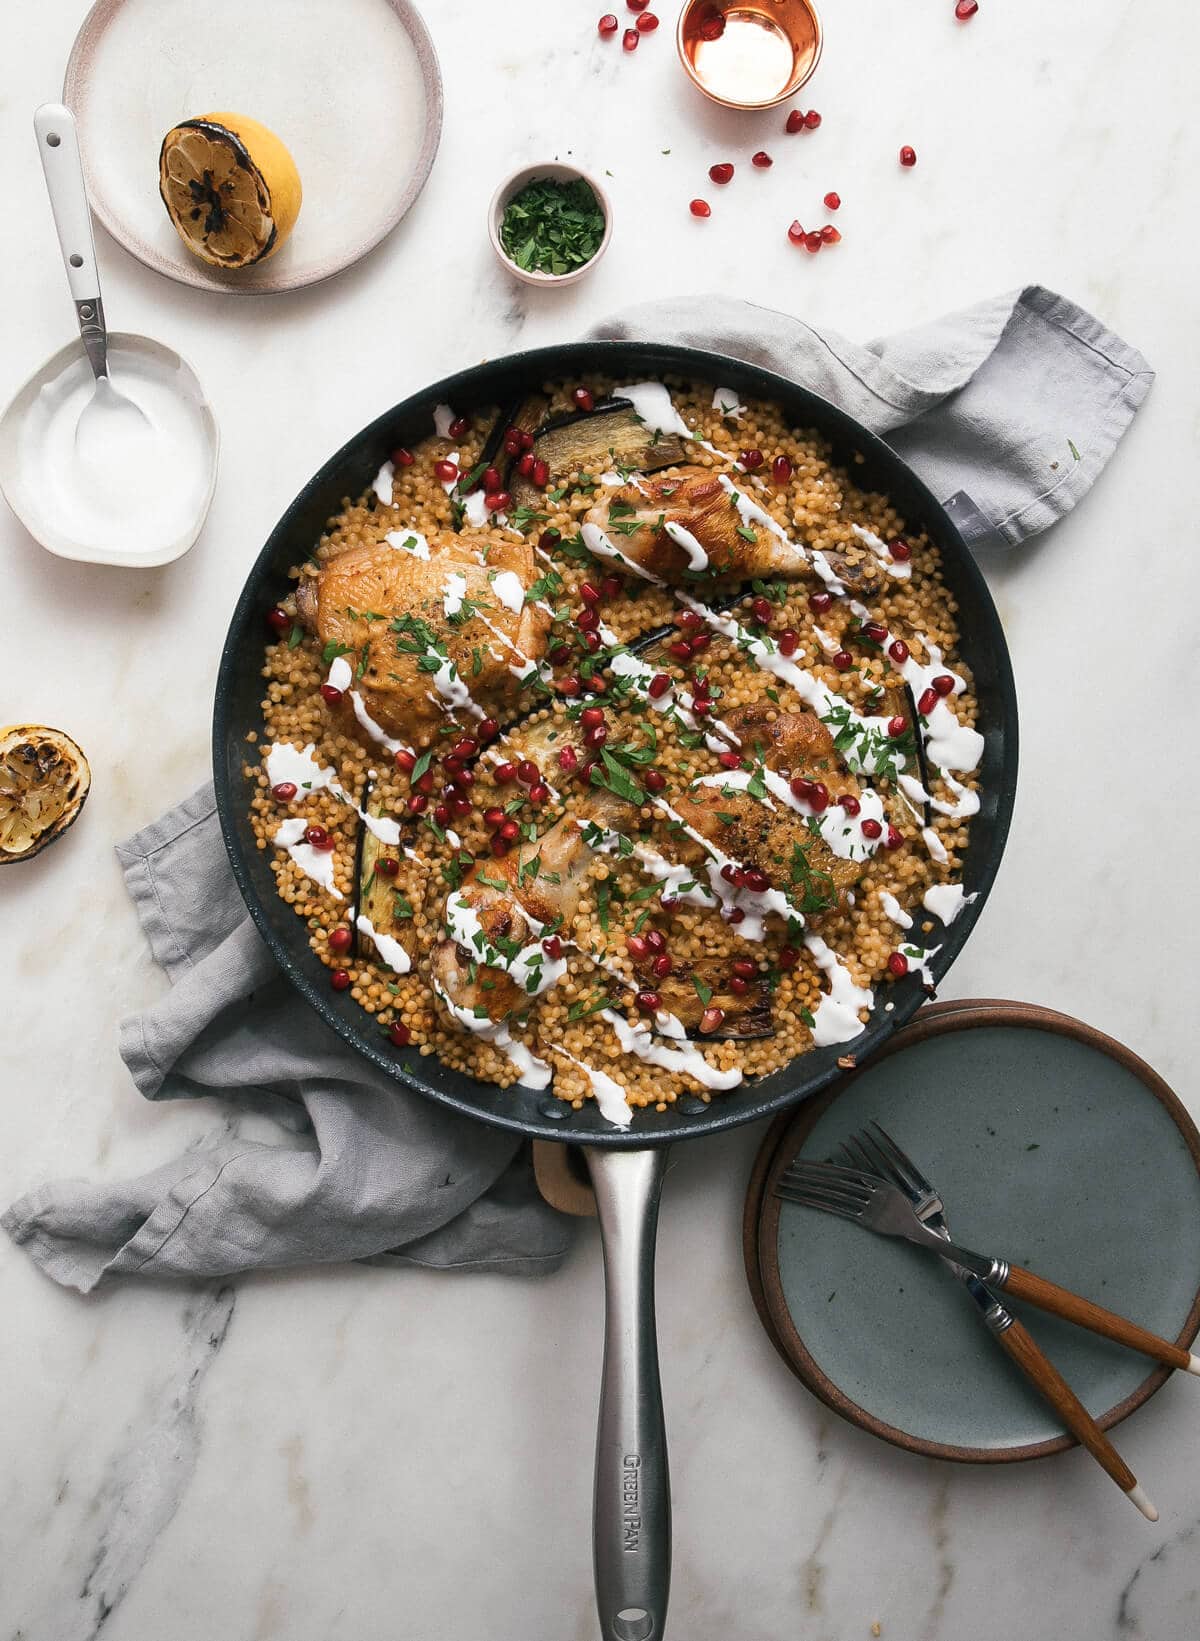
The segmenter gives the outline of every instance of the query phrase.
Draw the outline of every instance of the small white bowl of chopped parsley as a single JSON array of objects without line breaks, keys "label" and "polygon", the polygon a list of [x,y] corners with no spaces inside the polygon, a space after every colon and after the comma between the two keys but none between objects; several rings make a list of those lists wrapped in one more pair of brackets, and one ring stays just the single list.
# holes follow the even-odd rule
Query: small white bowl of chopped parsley
[{"label": "small white bowl of chopped parsley", "polygon": [[596,264],[608,246],[612,227],[611,203],[597,180],[571,166],[553,162],[523,168],[500,184],[489,207],[489,236],[498,259],[517,278],[531,285],[565,285],[577,281]]}]

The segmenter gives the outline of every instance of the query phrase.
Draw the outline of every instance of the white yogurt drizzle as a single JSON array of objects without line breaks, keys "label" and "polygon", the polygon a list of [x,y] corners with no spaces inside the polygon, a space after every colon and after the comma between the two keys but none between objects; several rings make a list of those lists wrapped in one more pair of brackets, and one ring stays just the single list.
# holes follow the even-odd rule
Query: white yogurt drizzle
[{"label": "white yogurt drizzle", "polygon": [[334,858],[333,850],[318,850],[303,840],[308,823],[305,819],[298,817],[283,820],[272,839],[276,846],[286,848],[290,857],[305,874],[335,899],[344,898],[333,884]]},{"label": "white yogurt drizzle", "polygon": [[646,1025],[630,1026],[624,1018],[612,1011],[606,1009],[599,1012],[615,1032],[623,1050],[653,1065],[690,1076],[708,1090],[724,1090],[739,1085],[744,1078],[740,1067],[722,1071],[711,1066],[696,1048],[671,1049],[655,1041],[655,1037]]},{"label": "white yogurt drizzle", "polygon": [[858,1017],[861,1010],[873,1008],[874,994],[870,989],[857,986],[848,970],[819,936],[807,935],[805,945],[817,966],[829,981],[830,991],[823,995],[814,1017],[813,1038],[815,1046],[823,1047],[848,1041],[865,1031],[865,1027]]},{"label": "white yogurt drizzle", "polygon": [[612,558],[643,579],[656,585],[662,585],[661,580],[632,559],[614,544],[603,529],[595,523],[587,522],[581,526],[581,537],[588,550],[595,556]]},{"label": "white yogurt drizzle", "polygon": [[522,1043],[513,1038],[506,1021],[494,1021],[487,1017],[481,1017],[454,1003],[435,979],[432,983],[435,992],[452,1018],[467,1030],[501,1050],[517,1068],[523,1085],[535,1090],[542,1090],[550,1084],[553,1076],[553,1067],[538,1058]]},{"label": "white yogurt drizzle", "polygon": [[887,891],[882,891],[880,895],[880,902],[887,917],[902,930],[909,930],[913,925],[913,919],[900,905],[897,899]]},{"label": "white yogurt drizzle", "polygon": [[496,596],[504,607],[519,615],[523,611],[525,599],[525,587],[517,573],[511,570],[505,570],[496,575],[491,584]]},{"label": "white yogurt drizzle", "polygon": [[925,892],[922,903],[926,910],[938,917],[947,928],[955,921],[965,905],[969,905],[978,898],[977,893],[966,894],[962,884],[943,884],[933,886]]},{"label": "white yogurt drizzle", "polygon": [[587,1076],[602,1117],[617,1128],[626,1129],[632,1123],[633,1112],[628,1102],[626,1089],[608,1074],[583,1062],[561,1046],[556,1045],[554,1050],[581,1069]]},{"label": "white yogurt drizzle", "polygon": [[908,775],[900,775],[899,784],[905,796],[915,805],[921,805],[927,802],[937,812],[953,818],[963,818],[975,815],[980,809],[980,798],[978,793],[958,783],[947,772],[941,771],[941,778],[954,794],[956,799],[955,803],[948,803],[928,794],[920,781]]},{"label": "white yogurt drizzle", "polygon": [[395,550],[407,550],[415,557],[426,561],[430,560],[430,551],[427,539],[421,532],[409,529],[388,532],[384,538],[385,542]]},{"label": "white yogurt drizzle", "polygon": [[665,385],[659,382],[649,381],[615,388],[614,395],[629,400],[642,423],[653,432],[675,433],[690,440],[695,436],[680,416]]},{"label": "white yogurt drizzle", "polygon": [[925,827],[920,830],[922,839],[932,860],[939,864],[945,864],[949,858],[948,852],[937,833],[932,827]]},{"label": "white yogurt drizzle", "polygon": [[383,463],[373,481],[372,488],[378,499],[385,505],[391,507],[396,505],[393,500],[394,463],[389,459]]},{"label": "white yogurt drizzle", "polygon": [[443,599],[444,612],[447,618],[451,618],[459,613],[466,597],[467,585],[465,576],[460,572],[450,572],[444,588]]},{"label": "white yogurt drizzle", "polygon": [[918,973],[926,986],[932,991],[935,983],[930,966],[931,959],[941,950],[940,946],[924,949],[911,945],[903,945],[899,948],[908,961],[910,971]]},{"label": "white yogurt drizzle", "polygon": [[[463,511],[463,516],[467,523],[474,528],[484,528],[488,522],[485,493],[478,488],[459,498]],[[495,521],[503,525],[506,521],[506,515],[497,513]]]},{"label": "white yogurt drizzle", "polygon": [[369,831],[387,846],[399,846],[401,833],[398,823],[386,817],[370,815],[356,805],[337,780],[334,771],[317,765],[314,748],[311,742],[302,752],[287,743],[278,743],[269,748],[266,765],[267,778],[272,786],[287,781],[306,791],[328,790],[341,801],[353,808]]},{"label": "white yogurt drizzle", "polygon": [[355,920],[355,925],[359,932],[365,935],[372,941],[383,960],[396,972],[401,974],[409,972],[411,968],[411,960],[409,954],[401,943],[392,937],[375,929],[372,922],[366,914],[360,913]]},{"label": "white yogurt drizzle", "polygon": [[712,401],[712,408],[717,409],[725,419],[741,420],[746,408],[740,401],[735,389],[718,386],[715,390]]},{"label": "white yogurt drizzle", "polygon": [[447,404],[439,403],[434,407],[433,416],[436,437],[449,438],[451,425],[456,418],[453,408]]},{"label": "white yogurt drizzle", "polygon": [[684,550],[688,558],[688,569],[697,572],[705,570],[710,562],[707,552],[692,532],[676,521],[667,519],[664,524],[664,531],[672,541]]},{"label": "white yogurt drizzle", "polygon": [[490,943],[474,907],[457,890],[446,899],[445,922],[450,938],[465,950],[473,952],[478,960],[487,966],[505,970],[529,999],[539,997],[565,975],[567,968],[566,958],[551,958],[542,947],[540,938],[544,925],[522,907],[522,913],[537,938],[509,957]]},{"label": "white yogurt drizzle", "polygon": [[866,545],[885,570],[888,575],[896,579],[907,579],[911,576],[912,566],[911,561],[898,561],[894,560],[888,547],[879,536],[865,527],[851,523],[851,529],[857,538]]}]

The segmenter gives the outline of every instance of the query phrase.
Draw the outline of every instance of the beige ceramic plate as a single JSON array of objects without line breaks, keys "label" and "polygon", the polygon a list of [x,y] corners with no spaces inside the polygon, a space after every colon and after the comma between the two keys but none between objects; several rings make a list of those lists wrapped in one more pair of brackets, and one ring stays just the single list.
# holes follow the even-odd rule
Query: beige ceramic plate
[{"label": "beige ceramic plate", "polygon": [[[63,99],[75,114],[93,211],[110,234],[144,264],[187,285],[252,295],[294,289],[324,280],[363,257],[391,231],[416,199],[432,165],[442,129],[442,87],[436,57],[425,24],[408,0],[97,0],[77,36],[66,70]],[[305,198],[295,232],[275,256],[255,267],[232,273],[209,267],[188,253],[168,219],[158,194],[158,156],[163,135],[180,121],[217,109],[246,113],[274,129],[291,150],[300,172]]]}]

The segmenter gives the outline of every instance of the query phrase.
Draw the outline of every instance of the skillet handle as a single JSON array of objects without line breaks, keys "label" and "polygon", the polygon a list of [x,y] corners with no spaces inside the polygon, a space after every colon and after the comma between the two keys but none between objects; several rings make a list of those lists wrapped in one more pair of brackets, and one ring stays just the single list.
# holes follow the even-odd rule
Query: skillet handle
[{"label": "skillet handle", "polygon": [[585,1147],[597,1203],[604,1251],[606,1303],[605,1345],[596,1455],[593,1533],[595,1586],[602,1641],[657,1641],[664,1635],[671,1566],[670,1494],[666,1440],[658,1360],[654,1302],[654,1254],[658,1209],[668,1154],[665,1147],[632,1151]]}]

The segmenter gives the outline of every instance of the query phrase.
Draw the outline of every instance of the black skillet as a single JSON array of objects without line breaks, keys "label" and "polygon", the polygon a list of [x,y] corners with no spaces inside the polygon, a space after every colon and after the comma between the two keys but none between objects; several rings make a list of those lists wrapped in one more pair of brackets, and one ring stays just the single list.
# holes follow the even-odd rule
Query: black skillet
[{"label": "black skillet", "polygon": [[1017,769],[1016,698],[1004,634],[985,582],[942,506],[887,445],[828,402],[771,372],[703,350],[625,342],[596,342],[539,349],[465,370],[403,401],[362,430],[323,466],[284,513],[250,572],[234,612],[219,666],[214,715],[214,771],[218,808],[235,878],[258,927],[286,975],[328,1024],[358,1051],[410,1089],[473,1117],[526,1135],[585,1146],[598,1201],[605,1256],[607,1321],[595,1482],[594,1544],[597,1602],[605,1641],[646,1641],[663,1635],[670,1574],[670,1499],[654,1318],[653,1245],[667,1146],[773,1114],[826,1086],[838,1076],[837,1056],[850,1047],[859,1064],[911,1018],[926,996],[917,974],[886,988],[889,1003],[851,1045],[816,1050],[761,1080],[716,1097],[710,1104],[685,1096],[663,1112],[639,1112],[627,1132],[606,1125],[593,1101],[578,1113],[549,1094],[516,1087],[502,1092],[410,1050],[395,1050],[353,1001],[329,988],[327,970],[309,949],[306,927],[277,895],[268,857],[255,846],[242,771],[248,730],[261,731],[263,616],[289,589],[288,570],[308,552],[344,496],[363,492],[392,448],[415,443],[430,433],[435,403],[451,403],[458,412],[510,403],[550,379],[588,380],[599,374],[636,381],[673,374],[779,403],[794,426],[815,429],[833,445],[835,461],[864,460],[854,471],[858,484],[886,493],[912,529],[924,528],[940,551],[947,585],[957,601],[961,652],[972,668],[986,746],[981,768],[982,806],[972,825],[963,876],[974,898],[947,932],[930,968],[940,980],[969,936],[996,875],[1011,818]]}]

